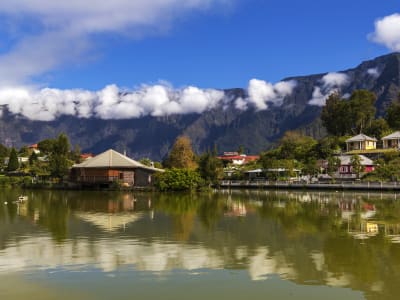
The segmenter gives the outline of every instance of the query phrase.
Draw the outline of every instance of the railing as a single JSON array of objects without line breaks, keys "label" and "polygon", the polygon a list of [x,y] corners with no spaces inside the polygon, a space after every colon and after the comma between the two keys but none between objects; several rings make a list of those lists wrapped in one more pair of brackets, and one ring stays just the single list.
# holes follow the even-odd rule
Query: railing
[{"label": "railing", "polygon": [[117,176],[81,176],[83,177],[79,177],[78,180],[79,182],[90,183],[104,183],[113,182],[119,180],[119,177]]},{"label": "railing", "polygon": [[400,190],[400,183],[396,182],[371,182],[351,181],[333,182],[335,183],[324,182],[308,183],[304,182],[288,181],[269,181],[259,180],[255,181],[237,180],[224,180],[220,182],[220,187],[237,188],[299,188],[322,189],[355,189],[378,190]]}]

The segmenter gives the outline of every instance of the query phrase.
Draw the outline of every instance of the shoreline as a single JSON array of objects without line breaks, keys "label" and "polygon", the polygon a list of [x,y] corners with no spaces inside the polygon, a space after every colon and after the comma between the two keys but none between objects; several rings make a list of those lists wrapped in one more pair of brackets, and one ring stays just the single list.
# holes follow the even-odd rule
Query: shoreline
[{"label": "shoreline", "polygon": [[329,183],[300,183],[294,182],[272,181],[221,181],[219,187],[226,189],[281,189],[324,190],[354,190],[377,191],[400,191],[400,183],[396,182],[351,182]]}]

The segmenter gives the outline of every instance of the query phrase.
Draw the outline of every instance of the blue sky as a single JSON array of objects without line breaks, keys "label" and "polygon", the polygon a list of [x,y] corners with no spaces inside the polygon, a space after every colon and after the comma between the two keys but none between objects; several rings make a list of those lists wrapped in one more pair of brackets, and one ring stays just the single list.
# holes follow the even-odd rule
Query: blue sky
[{"label": "blue sky", "polygon": [[295,0],[247,0],[238,2],[226,12],[221,6],[212,11],[194,12],[175,22],[168,32],[137,39],[130,39],[123,36],[111,37],[100,37],[98,56],[94,61],[84,62],[69,68],[62,68],[50,77],[50,85],[61,88],[71,88],[78,87],[97,89],[111,83],[129,87],[143,83],[154,83],[160,80],[170,81],[174,86],[194,85],[206,88],[246,87],[250,78],[258,78],[275,82],[286,77],[341,70],[355,66],[362,61],[390,52],[389,50],[368,40],[367,35],[374,31],[374,20],[399,11],[399,1],[353,0],[325,1],[305,0],[301,1]]},{"label": "blue sky", "polygon": [[[168,101],[167,113],[184,112],[200,112],[213,106],[220,98],[214,91],[208,92],[202,90],[239,87],[248,88],[252,79],[263,80],[251,82],[262,89],[269,100],[278,97],[277,103],[295,87],[295,83],[291,83],[278,91],[273,84],[287,77],[337,71],[354,67],[363,61],[400,49],[400,25],[399,0],[278,0],[116,0],[112,1],[86,0],[70,0],[66,2],[50,0],[1,0],[0,5],[0,117],[2,105],[7,106],[12,112],[47,120],[59,115],[59,107],[77,97],[85,103],[81,116],[102,115],[105,111],[86,113],[87,106],[85,101],[96,101],[100,96],[103,106],[118,104],[122,99],[114,99],[118,93],[116,88],[104,88],[110,85],[141,91],[142,99],[122,100],[142,104],[130,115],[139,116],[147,114],[156,115],[154,107]],[[92,91],[106,91],[100,95],[114,94],[112,100],[98,95],[70,94],[71,88]],[[374,22],[392,16],[376,39],[368,37],[378,30]],[[185,101],[185,91],[188,98],[206,102],[194,108]],[[40,107],[26,111],[23,104],[27,101],[34,104],[41,100]],[[143,108],[149,93],[153,109]],[[176,107],[174,101],[184,105],[188,110]],[[42,111],[53,110],[52,115],[43,115]],[[107,118],[112,118],[117,112],[107,112]],[[260,99],[261,107],[267,107],[265,99]],[[170,88],[179,90],[172,98]],[[190,85],[199,89],[183,90]],[[53,101],[57,102],[58,108],[52,108]],[[160,82],[164,89],[157,89]],[[55,89],[49,93],[46,87]],[[157,86],[149,91],[148,86]]]}]

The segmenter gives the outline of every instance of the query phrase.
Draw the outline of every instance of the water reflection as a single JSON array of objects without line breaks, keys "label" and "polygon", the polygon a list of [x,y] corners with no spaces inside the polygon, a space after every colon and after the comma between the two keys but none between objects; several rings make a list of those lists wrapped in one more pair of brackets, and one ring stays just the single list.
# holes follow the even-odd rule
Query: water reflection
[{"label": "water reflection", "polygon": [[177,270],[195,271],[202,270],[244,270],[251,281],[261,281],[277,276],[300,285],[325,285],[333,287],[344,287],[363,292],[367,299],[393,299],[400,291],[397,284],[400,278],[400,205],[395,194],[339,193],[305,193],[281,191],[223,191],[201,195],[180,194],[172,195],[118,193],[37,191],[29,193],[29,201],[21,204],[11,203],[18,193],[3,189],[0,194],[0,273],[52,270],[82,271],[93,269],[103,272],[115,272],[122,269],[149,272],[168,278]]}]

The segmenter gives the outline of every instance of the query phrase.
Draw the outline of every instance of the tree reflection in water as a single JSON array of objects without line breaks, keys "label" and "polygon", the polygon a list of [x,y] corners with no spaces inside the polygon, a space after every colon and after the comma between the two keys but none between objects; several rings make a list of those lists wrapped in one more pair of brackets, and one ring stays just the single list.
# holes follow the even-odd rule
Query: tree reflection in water
[{"label": "tree reflection in water", "polygon": [[345,287],[361,291],[370,299],[388,299],[399,294],[400,262],[400,205],[395,194],[333,193],[317,193],[278,191],[221,191],[202,194],[144,194],[120,193],[39,191],[29,192],[29,201],[20,205],[10,203],[19,193],[2,189],[0,195],[3,200],[0,205],[0,272],[15,272],[40,266],[45,269],[57,267],[68,270],[78,265],[82,268],[97,268],[105,273],[129,266],[135,271],[155,272],[167,276],[171,270],[225,269],[247,271],[251,280],[264,280],[276,275],[301,285],[323,285]]}]

